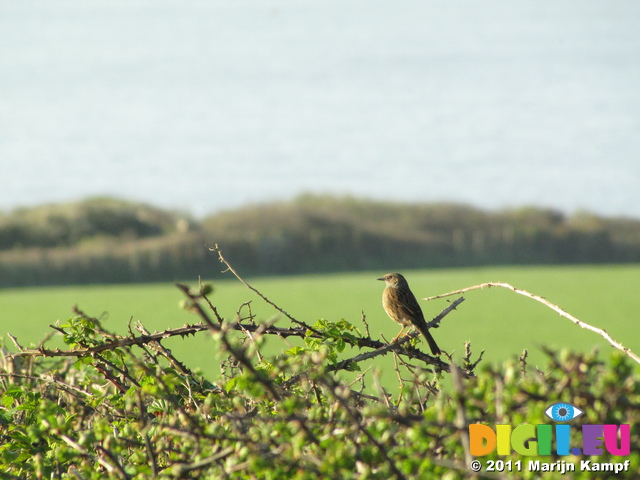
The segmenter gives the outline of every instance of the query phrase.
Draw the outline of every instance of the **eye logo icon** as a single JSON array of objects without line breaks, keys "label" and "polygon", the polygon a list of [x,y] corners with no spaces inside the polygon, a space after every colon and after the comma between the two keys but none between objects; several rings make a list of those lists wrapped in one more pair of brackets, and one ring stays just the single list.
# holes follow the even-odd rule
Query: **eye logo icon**
[{"label": "eye logo icon", "polygon": [[547,408],[544,413],[552,420],[558,422],[567,422],[572,420],[584,414],[584,411],[570,404],[566,403],[555,403]]}]

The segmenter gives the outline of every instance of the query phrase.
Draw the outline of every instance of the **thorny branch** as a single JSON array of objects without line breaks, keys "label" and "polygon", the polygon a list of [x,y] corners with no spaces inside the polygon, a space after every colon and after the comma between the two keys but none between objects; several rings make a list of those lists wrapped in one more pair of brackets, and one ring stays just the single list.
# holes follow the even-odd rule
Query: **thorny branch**
[{"label": "thorny branch", "polygon": [[255,293],[268,304],[272,306],[294,323],[316,334],[322,335],[321,333],[305,323],[296,319],[276,304],[270,300],[259,291],[243,279],[224,258],[218,244],[208,250],[218,253],[219,261],[227,267],[223,272],[230,271],[238,280]]},{"label": "thorny branch", "polygon": [[[326,338],[321,332],[313,333],[308,333],[306,327],[290,327],[286,328],[269,325],[250,323],[234,323],[222,325],[211,322],[205,311],[195,302],[194,309],[202,319],[209,319],[210,323],[205,321],[194,325],[188,325],[151,334],[120,336],[110,334],[112,340],[93,347],[72,350],[46,349],[42,346],[36,349],[27,349],[23,348],[18,352],[10,355],[14,357],[84,357],[94,355],[98,353],[119,348],[134,346],[141,347],[148,344],[158,344],[161,340],[178,336],[183,337],[211,330],[217,333],[223,331],[233,330],[264,335],[273,335],[284,338],[290,337],[309,338]],[[344,342],[356,347],[373,349],[373,350],[343,361],[331,368],[332,372],[346,368],[349,363],[367,360],[393,351],[401,355],[431,364],[442,370],[448,371],[448,364],[415,348],[408,348],[403,345],[420,334],[413,332],[390,344],[376,340],[369,337],[343,337]],[[427,324],[432,328],[465,299],[459,298],[450,305],[431,321]],[[177,286],[193,300],[197,300],[196,296],[184,285]],[[63,332],[62,328],[54,327]]]},{"label": "thorny branch", "polygon": [[257,381],[263,385],[270,394],[272,398],[277,400],[281,399],[282,392],[278,392],[278,387],[262,372],[258,371],[246,354],[245,349],[234,346],[226,334],[226,327],[213,323],[198,301],[202,295],[197,295],[191,292],[187,286],[180,284],[175,284],[192,301],[192,307],[213,333],[222,333],[219,337],[226,351],[227,351],[254,376]]},{"label": "thorny branch", "polygon": [[[429,355],[413,347],[405,347],[404,344],[421,335],[419,332],[415,331],[391,343],[385,343],[366,338],[356,337],[356,342],[353,342],[351,338],[344,338],[345,342],[350,343],[354,346],[367,347],[372,348],[372,350],[341,361],[328,367],[327,371],[332,372],[342,370],[347,370],[352,364],[360,362],[393,352],[394,354],[420,360],[427,364],[433,365],[437,371],[450,371],[450,365],[435,357]],[[444,317],[458,306],[465,299],[461,297],[457,299],[430,322],[427,324],[431,328],[437,326]],[[293,377],[283,384],[287,387],[295,383],[304,375],[300,374]],[[468,378],[474,376],[470,369],[462,374]]]},{"label": "thorny branch", "polygon": [[[392,343],[384,344],[372,351],[357,355],[351,358],[342,361],[329,369],[331,371],[345,369],[349,363],[355,363],[374,358],[378,356],[386,354],[392,351],[398,354],[402,354],[404,349],[399,349],[398,347],[421,335],[418,331],[414,331]],[[427,363],[430,363],[440,370],[449,371],[449,365],[437,358],[428,355],[417,350],[411,354],[416,356],[406,355],[413,359],[419,357]],[[464,301],[464,297],[460,297],[453,302],[431,321],[427,323],[428,328],[435,328],[447,314],[454,310],[458,305]]]},{"label": "thorny branch", "polygon": [[435,296],[422,299],[425,300],[432,300],[465,293],[469,291],[493,287],[502,287],[541,303],[582,328],[589,330],[601,336],[615,348],[623,352],[635,361],[640,364],[640,357],[631,350],[615,340],[603,329],[591,325],[576,318],[558,306],[552,303],[540,296],[515,287],[507,283],[497,282],[489,282],[453,291]]}]

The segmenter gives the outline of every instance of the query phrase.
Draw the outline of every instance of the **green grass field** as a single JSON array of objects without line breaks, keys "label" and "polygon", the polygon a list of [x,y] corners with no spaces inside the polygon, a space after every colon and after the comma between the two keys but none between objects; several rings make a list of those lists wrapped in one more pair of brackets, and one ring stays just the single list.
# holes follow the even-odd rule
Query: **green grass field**
[{"label": "green grass field", "polygon": [[[613,338],[640,354],[637,318],[640,308],[640,265],[615,266],[514,267],[402,271],[417,297],[422,298],[485,282],[506,282],[544,297],[583,321],[607,330]],[[142,321],[151,332],[197,322],[197,317],[178,308],[183,295],[171,284],[130,285],[8,289],[0,290],[0,332],[8,349],[15,349],[5,333],[15,334],[24,346],[37,343],[50,331],[48,324],[68,318],[75,303],[87,314],[103,318],[105,328],[126,335],[129,318]],[[606,355],[613,350],[601,337],[580,328],[539,303],[504,289],[493,288],[466,293],[466,302],[444,320],[440,328],[433,333],[441,348],[460,358],[465,340],[470,340],[474,353],[486,349],[485,360],[498,363],[520,355],[525,347],[530,353],[530,364],[543,367],[543,356],[540,352],[540,345],[589,351],[596,346]],[[384,272],[355,273],[248,279],[251,284],[297,319],[312,323],[319,318],[335,321],[344,318],[362,328],[361,312],[365,312],[373,338],[383,334],[390,340],[397,332],[399,327],[388,319],[381,306],[381,295],[384,285],[375,279]],[[215,282],[211,299],[225,318],[233,318],[242,302],[252,301],[251,308],[259,319],[271,319],[278,313],[230,275],[228,280]],[[205,373],[215,373],[219,359],[216,345],[205,333],[197,337],[167,340],[165,344],[191,367],[201,367]],[[448,305],[447,298],[422,303],[426,318],[431,318]],[[278,339],[270,339],[271,350],[279,350],[283,344]],[[287,325],[288,321],[282,317],[280,324]],[[391,365],[383,363],[385,370]]]}]

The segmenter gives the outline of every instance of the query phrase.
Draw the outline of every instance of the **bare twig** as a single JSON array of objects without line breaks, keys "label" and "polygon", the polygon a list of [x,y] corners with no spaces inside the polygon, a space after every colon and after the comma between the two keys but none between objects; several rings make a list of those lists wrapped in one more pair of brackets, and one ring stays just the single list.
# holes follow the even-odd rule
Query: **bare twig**
[{"label": "bare twig", "polygon": [[573,316],[561,308],[542,297],[517,288],[509,284],[500,282],[489,282],[461,289],[431,297],[425,298],[422,300],[432,300],[460,294],[473,290],[495,287],[502,287],[539,302],[571,321],[582,328],[589,330],[601,336],[615,348],[623,352],[635,361],[640,364],[640,357],[628,348],[615,340],[604,330],[586,323]]},{"label": "bare twig", "polygon": [[473,372],[476,367],[480,362],[484,354],[485,350],[481,351],[476,361],[475,362],[471,360],[472,353],[471,350],[471,343],[467,341],[464,344],[464,348],[465,352],[463,356],[463,364],[465,368],[468,372]]},{"label": "bare twig", "polygon": [[451,304],[429,322],[427,324],[427,328],[437,328],[444,317],[452,311],[456,309],[458,305],[464,301],[464,297],[460,297],[452,302]]},{"label": "bare twig", "polygon": [[220,324],[216,324],[212,321],[204,310],[198,302],[200,295],[192,293],[187,285],[176,283],[176,287],[182,291],[191,301],[190,307],[195,311],[209,328],[215,333],[220,332],[221,328]]},{"label": "bare twig", "polygon": [[[126,337],[118,337],[118,339],[95,346],[84,349],[68,350],[37,348],[39,349],[25,349],[19,352],[7,355],[11,357],[35,357],[39,356],[52,357],[84,357],[101,352],[135,345],[140,346],[174,336],[185,336],[210,329],[207,325],[201,323],[194,325],[187,325],[175,329],[171,329],[151,335],[145,335]],[[66,333],[63,329],[59,329],[62,333]]]},{"label": "bare twig", "polygon": [[230,455],[234,452],[234,448],[230,447],[227,447],[213,455],[198,461],[187,464],[175,464],[168,468],[175,476],[179,478],[182,477],[191,471],[201,469],[213,463],[219,462]]},{"label": "bare twig", "polygon": [[[350,364],[357,363],[377,357],[381,355],[385,355],[390,352],[410,358],[420,360],[427,364],[432,365],[439,371],[449,371],[451,366],[438,358],[427,354],[415,348],[402,346],[422,334],[417,331],[413,331],[392,343],[381,342],[366,338],[355,337],[355,341],[350,338],[344,337],[343,340],[347,343],[353,346],[373,348],[372,350],[346,359],[328,367],[327,371],[331,372],[348,369]],[[445,316],[456,308],[465,299],[461,296],[432,320],[427,325],[432,327],[442,321]],[[304,373],[293,376],[282,385],[286,388],[299,381],[304,375]],[[461,373],[467,378],[472,377],[473,373],[468,372]]]},{"label": "bare twig", "polygon": [[[19,352],[9,354],[8,357],[36,357],[40,356],[51,357],[82,357],[105,351],[132,346],[142,346],[150,343],[154,343],[167,338],[179,336],[183,337],[210,330],[210,326],[204,323],[197,323],[163,331],[149,335],[144,334],[139,336],[117,337],[117,339],[96,346],[83,349],[67,350],[38,348],[34,349],[24,349]],[[284,328],[261,324],[245,324],[233,323],[226,326],[229,330],[236,330],[246,332],[258,332],[264,335],[275,335],[283,338],[292,337],[301,337],[324,338],[326,335],[312,333],[308,335],[305,328],[297,327]],[[388,344],[366,337],[355,337],[354,339],[344,338],[345,342],[357,347],[378,348],[386,346]],[[221,327],[217,324],[213,324],[217,333]],[[64,334],[66,333],[63,329],[52,326]],[[397,345],[405,342],[398,342],[394,345]]]},{"label": "bare twig", "polygon": [[193,294],[187,286],[180,284],[175,284],[192,302],[192,307],[201,318],[208,326],[212,332],[220,334],[220,339],[225,349],[241,364],[249,371],[260,384],[262,384],[272,397],[277,400],[281,400],[281,395],[276,384],[262,372],[257,370],[246,354],[246,349],[234,346],[228,338],[227,333],[229,326],[216,324],[212,321],[198,302],[198,296]]},{"label": "bare twig", "polygon": [[93,455],[91,453],[69,437],[63,434],[59,436],[62,440],[82,455],[100,464],[111,473],[113,473],[117,470],[119,470],[117,467],[104,460],[102,457]]},{"label": "bare twig", "polygon": [[237,279],[267,303],[272,306],[291,321],[307,329],[314,333],[321,335],[317,330],[305,323],[296,319],[272,301],[270,300],[259,291],[243,279],[224,258],[218,245],[217,244],[212,248],[208,249],[217,253],[220,261],[222,263],[226,266],[226,271],[230,271]]},{"label": "bare twig", "polygon": [[[172,365],[175,368],[183,374],[188,375],[192,375],[192,371],[183,363],[174,356],[170,350],[164,347],[159,339],[149,343],[150,347],[155,351],[166,358]],[[135,326],[136,330],[145,336],[150,337],[152,336],[143,324],[139,320]]]},{"label": "bare twig", "polygon": [[528,356],[528,352],[527,349],[524,349],[519,359],[519,360],[521,367],[521,373],[523,377],[525,376],[526,372],[527,361],[526,360]]},{"label": "bare twig", "polygon": [[394,363],[394,370],[398,379],[398,383],[399,387],[398,392],[398,399],[396,400],[396,404],[399,404],[402,398],[402,396],[404,388],[404,380],[401,373],[399,368],[398,355],[394,353],[393,357]]},{"label": "bare twig", "polygon": [[[421,334],[418,332],[413,332],[393,343],[384,344],[380,347],[374,350],[360,354],[340,362],[328,368],[329,371],[334,371],[346,369],[350,363],[356,363],[371,359],[388,353],[392,351],[395,353],[400,354],[405,353],[406,349],[401,346]],[[425,356],[422,359],[428,363],[433,365],[439,370],[448,370],[448,365],[436,357],[432,357],[426,354],[422,354]],[[417,354],[411,358],[415,358],[422,355]]]},{"label": "bare twig", "polygon": [[8,333],[8,336],[12,341],[18,350],[19,351],[24,351],[25,349],[19,343],[16,337]]},{"label": "bare twig", "polygon": [[361,320],[363,323],[365,328],[365,332],[366,336],[370,338],[371,337],[368,323],[367,322],[366,315],[363,309],[361,312]]}]

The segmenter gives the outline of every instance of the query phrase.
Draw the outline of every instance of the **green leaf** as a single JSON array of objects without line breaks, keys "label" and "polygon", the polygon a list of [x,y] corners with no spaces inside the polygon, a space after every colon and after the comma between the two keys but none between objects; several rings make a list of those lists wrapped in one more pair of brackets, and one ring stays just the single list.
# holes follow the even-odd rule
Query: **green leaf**
[{"label": "green leaf", "polygon": [[228,380],[227,381],[224,388],[227,393],[231,392],[236,386],[236,385],[238,382],[237,377],[235,377]]},{"label": "green leaf", "polygon": [[285,351],[285,354],[290,355],[299,355],[307,352],[309,351],[305,348],[300,346],[295,346]]}]

